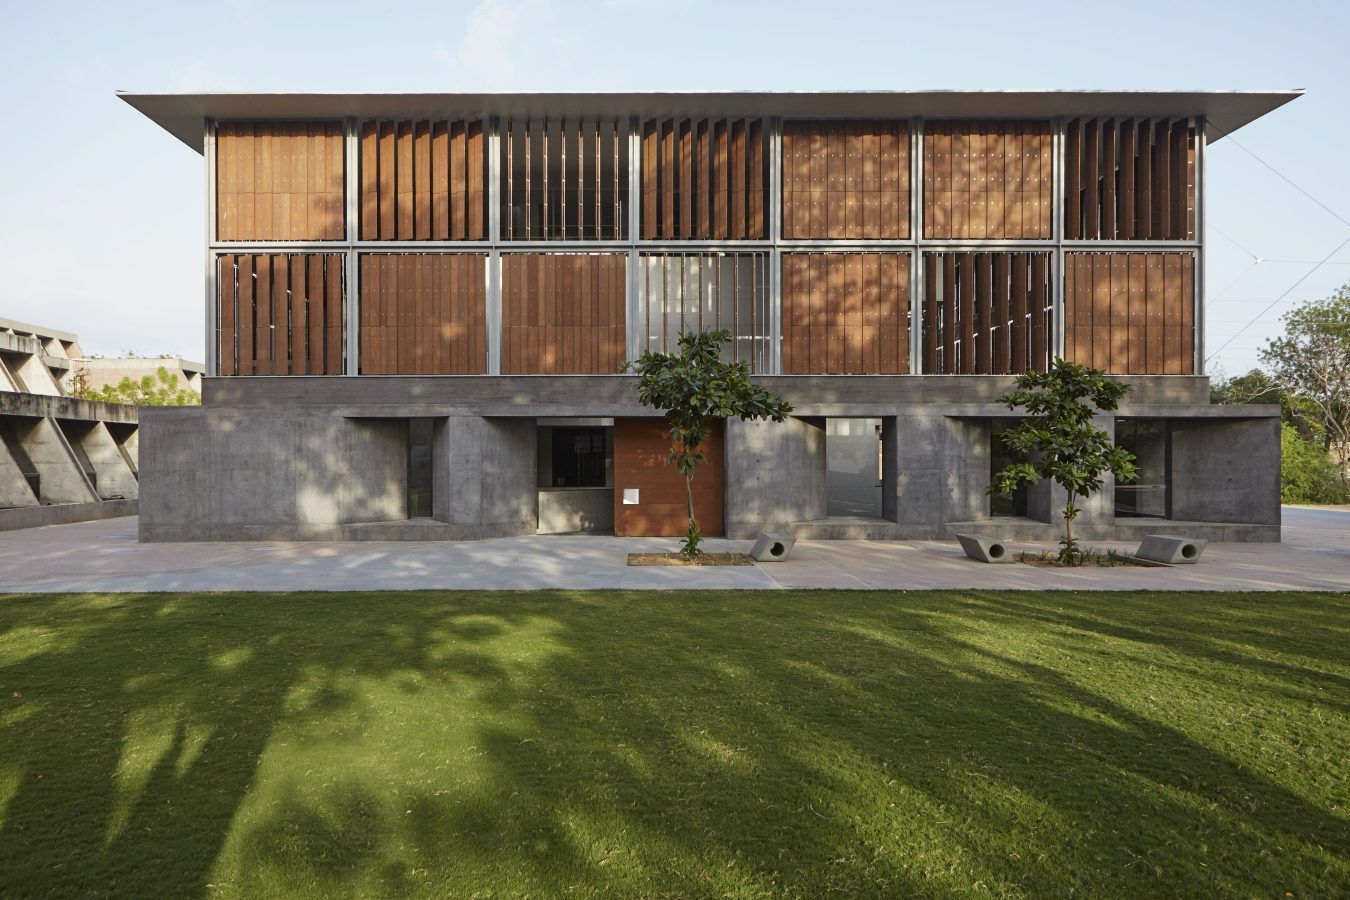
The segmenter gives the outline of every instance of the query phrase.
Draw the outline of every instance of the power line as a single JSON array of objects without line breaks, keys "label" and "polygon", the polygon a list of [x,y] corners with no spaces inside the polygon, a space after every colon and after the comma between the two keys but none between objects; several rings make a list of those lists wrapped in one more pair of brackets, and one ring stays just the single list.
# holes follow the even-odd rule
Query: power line
[{"label": "power line", "polygon": [[1342,223],[1350,228],[1350,221],[1343,217],[1276,169],[1270,164],[1240,143],[1230,134],[1225,134],[1230,141],[1266,168],[1272,172],[1308,199]]},{"label": "power line", "polygon": [[1283,300],[1320,268],[1328,260],[1343,248],[1350,244],[1350,237],[1347,238],[1329,253],[1326,257],[1311,268],[1292,285],[1279,297],[1273,301],[1235,333],[1220,347],[1206,357],[1206,363],[1220,353],[1253,324],[1261,318]]},{"label": "power line", "polygon": [[[1229,346],[1232,342],[1287,297],[1300,285],[1326,264],[1342,249],[1350,244],[1349,236],[1321,260],[1316,263],[1282,294],[1246,323],[1216,350],[1205,358],[1206,364]],[[1298,185],[1270,164],[1240,143],[1228,132],[1216,126],[1214,127],[1242,150],[1277,176],[1346,226],[1350,228],[1350,221],[1340,215]],[[1259,263],[1261,258],[1242,248]]]}]

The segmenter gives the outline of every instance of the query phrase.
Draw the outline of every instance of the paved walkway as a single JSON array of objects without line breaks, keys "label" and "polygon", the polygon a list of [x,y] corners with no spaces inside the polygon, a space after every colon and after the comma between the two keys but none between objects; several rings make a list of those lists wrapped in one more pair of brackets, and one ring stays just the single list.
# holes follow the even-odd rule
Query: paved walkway
[{"label": "paved walkway", "polygon": [[[1350,590],[1350,509],[1285,508],[1283,544],[1210,544],[1199,565],[1173,568],[1044,569],[1023,565],[984,565],[967,560],[954,542],[799,542],[788,561],[752,567],[703,569],[627,567],[627,552],[674,549],[677,541],[596,536],[537,536],[465,543],[209,543],[141,544],[136,541],[136,519],[126,518],[0,533],[0,592],[458,589],[825,588],[898,589],[951,588],[1103,589]],[[709,550],[748,549],[748,543],[710,540]],[[1052,545],[1014,544],[1015,549],[1053,549]]]}]

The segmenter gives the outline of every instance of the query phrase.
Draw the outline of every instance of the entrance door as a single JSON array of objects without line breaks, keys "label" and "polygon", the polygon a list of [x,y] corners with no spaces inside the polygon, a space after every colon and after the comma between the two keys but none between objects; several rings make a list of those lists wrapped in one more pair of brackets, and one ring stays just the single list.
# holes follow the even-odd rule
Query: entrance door
[{"label": "entrance door", "polygon": [[[666,462],[671,443],[664,418],[617,418],[614,427],[614,534],[622,536],[652,536],[675,537],[684,535],[688,525],[685,482],[673,464]],[[694,509],[702,534],[706,537],[725,536],[724,505],[724,425],[718,422],[703,449],[708,460],[698,467],[693,482]]]}]

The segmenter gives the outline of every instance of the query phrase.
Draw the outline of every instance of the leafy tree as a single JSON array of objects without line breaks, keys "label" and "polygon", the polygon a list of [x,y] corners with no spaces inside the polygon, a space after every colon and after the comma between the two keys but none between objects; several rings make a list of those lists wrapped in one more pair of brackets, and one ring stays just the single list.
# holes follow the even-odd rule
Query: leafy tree
[{"label": "leafy tree", "polygon": [[1210,394],[1212,404],[1260,404],[1281,406],[1281,420],[1295,427],[1306,437],[1318,432],[1310,423],[1315,420],[1315,412],[1307,401],[1290,391],[1262,369],[1254,368],[1245,374],[1229,378],[1217,376],[1211,378]]},{"label": "leafy tree", "polygon": [[199,392],[181,386],[176,376],[163,366],[159,366],[154,375],[145,375],[137,381],[125,376],[118,384],[95,389],[76,386],[75,396],[89,400],[145,406],[184,406],[200,404]]},{"label": "leafy tree", "polygon": [[1029,372],[1017,378],[1017,388],[999,399],[1011,409],[1023,408],[1028,415],[1001,436],[1006,445],[1024,458],[995,472],[988,489],[989,494],[1011,493],[1019,484],[1051,479],[1067,491],[1068,499],[1063,511],[1066,530],[1058,557],[1067,565],[1076,565],[1082,558],[1071,528],[1079,510],[1078,501],[1100,490],[1104,473],[1111,472],[1119,483],[1135,479],[1134,454],[1113,445],[1108,433],[1092,425],[1094,410],[1113,411],[1129,387],[1106,377],[1103,372],[1057,358],[1046,373]]},{"label": "leafy tree", "polygon": [[[1270,340],[1260,354],[1261,361],[1268,366],[1275,381],[1308,404],[1317,435],[1327,449],[1335,449],[1344,461],[1350,448],[1350,284],[1346,284],[1330,297],[1303,304],[1283,317],[1284,334]],[[1343,463],[1340,475],[1343,484],[1350,487],[1350,474]]]},{"label": "leafy tree", "polygon": [[1308,503],[1329,504],[1346,502],[1348,494],[1340,478],[1338,469],[1320,442],[1306,439],[1291,425],[1283,423],[1281,431],[1281,498],[1283,503]]},{"label": "leafy tree", "polygon": [[721,330],[680,334],[677,353],[647,352],[630,366],[639,378],[639,399],[643,405],[665,411],[672,444],[667,461],[675,464],[686,483],[688,529],[679,551],[689,560],[699,555],[702,538],[694,513],[692,483],[697,467],[707,460],[702,448],[708,438],[715,420],[736,417],[742,420],[770,420],[782,423],[792,407],[776,395],[754,384],[745,361],[726,362],[721,359],[721,346],[733,339],[730,330]]}]

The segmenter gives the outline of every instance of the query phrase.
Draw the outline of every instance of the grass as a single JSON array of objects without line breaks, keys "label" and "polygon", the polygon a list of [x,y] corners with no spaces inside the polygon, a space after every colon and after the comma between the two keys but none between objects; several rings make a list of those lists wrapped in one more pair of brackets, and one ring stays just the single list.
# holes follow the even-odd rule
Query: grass
[{"label": "grass", "polygon": [[0,897],[744,895],[1343,897],[1350,893],[1350,594],[944,593],[469,593],[0,597]]}]

